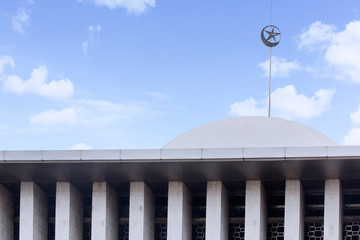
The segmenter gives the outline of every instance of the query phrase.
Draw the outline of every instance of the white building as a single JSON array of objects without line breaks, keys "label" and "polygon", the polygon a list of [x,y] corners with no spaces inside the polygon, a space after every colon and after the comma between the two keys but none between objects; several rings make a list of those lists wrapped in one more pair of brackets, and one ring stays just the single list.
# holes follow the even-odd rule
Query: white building
[{"label": "white building", "polygon": [[66,240],[124,240],[163,239],[174,240],[220,240],[224,239],[235,240],[284,240],[321,240],[360,239],[360,146],[342,146],[314,130],[299,124],[281,119],[262,117],[243,117],[215,122],[190,131],[169,142],[162,149],[132,150],[75,150],[53,151],[0,151],[0,240],[43,240],[47,239]]}]

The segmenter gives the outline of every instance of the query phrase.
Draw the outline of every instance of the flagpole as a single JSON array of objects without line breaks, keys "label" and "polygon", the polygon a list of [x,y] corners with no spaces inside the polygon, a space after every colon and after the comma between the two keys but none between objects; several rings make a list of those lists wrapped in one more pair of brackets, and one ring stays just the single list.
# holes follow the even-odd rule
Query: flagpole
[{"label": "flagpole", "polygon": [[[268,112],[268,117],[271,117],[271,76],[272,70],[271,72],[272,68],[272,47],[270,47],[270,58],[269,75],[269,95]],[[270,0],[270,25],[272,25],[272,0]]]},{"label": "flagpole", "polygon": [[[268,117],[271,117],[271,91],[272,65],[272,47],[274,47],[278,45],[281,39],[281,34],[280,30],[276,26],[272,25],[272,0],[271,0],[270,13],[270,25],[267,26],[262,29],[261,34],[261,39],[264,44],[270,48],[269,71],[269,84],[268,111]],[[266,38],[265,34],[267,34]]]},{"label": "flagpole", "polygon": [[269,75],[269,97],[268,112],[268,117],[271,117],[271,76],[272,70],[271,72],[272,68],[272,47],[270,47],[270,60]]}]

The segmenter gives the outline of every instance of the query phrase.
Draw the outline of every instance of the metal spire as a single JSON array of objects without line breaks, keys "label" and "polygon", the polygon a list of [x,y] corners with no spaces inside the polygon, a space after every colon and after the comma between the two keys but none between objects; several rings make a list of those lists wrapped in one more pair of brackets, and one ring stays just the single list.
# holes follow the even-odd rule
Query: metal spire
[{"label": "metal spire", "polygon": [[[274,47],[278,45],[281,39],[281,33],[279,29],[276,26],[272,25],[272,0],[270,0],[270,25],[264,27],[261,33],[261,38],[263,42],[266,46],[270,47],[270,51],[269,70],[269,96],[268,113],[268,117],[271,117],[271,80],[272,60],[272,47]],[[265,37],[265,34],[267,34],[267,37]]]}]

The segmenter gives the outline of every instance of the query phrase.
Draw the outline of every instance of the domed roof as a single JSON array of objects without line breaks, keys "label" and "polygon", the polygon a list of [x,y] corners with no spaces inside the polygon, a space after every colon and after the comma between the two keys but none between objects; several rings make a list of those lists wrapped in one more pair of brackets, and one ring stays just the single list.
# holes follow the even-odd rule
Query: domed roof
[{"label": "domed roof", "polygon": [[312,146],[338,146],[339,144],[319,132],[298,123],[277,118],[261,117],[241,117],[222,120],[204,125],[189,131],[172,140],[162,147],[167,149],[178,148],[228,148],[271,147],[289,147]]}]

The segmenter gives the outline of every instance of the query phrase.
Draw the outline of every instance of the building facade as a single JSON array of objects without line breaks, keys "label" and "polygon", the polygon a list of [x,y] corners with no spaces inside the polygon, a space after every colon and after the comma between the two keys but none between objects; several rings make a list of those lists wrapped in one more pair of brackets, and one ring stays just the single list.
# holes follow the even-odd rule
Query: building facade
[{"label": "building facade", "polygon": [[206,125],[186,133],[171,141],[161,149],[107,150],[21,151],[0,151],[0,239],[41,240],[101,240],[166,240],[243,240],[321,240],[360,239],[360,146],[341,146],[318,132],[296,123],[274,118],[250,117],[225,120]]}]

